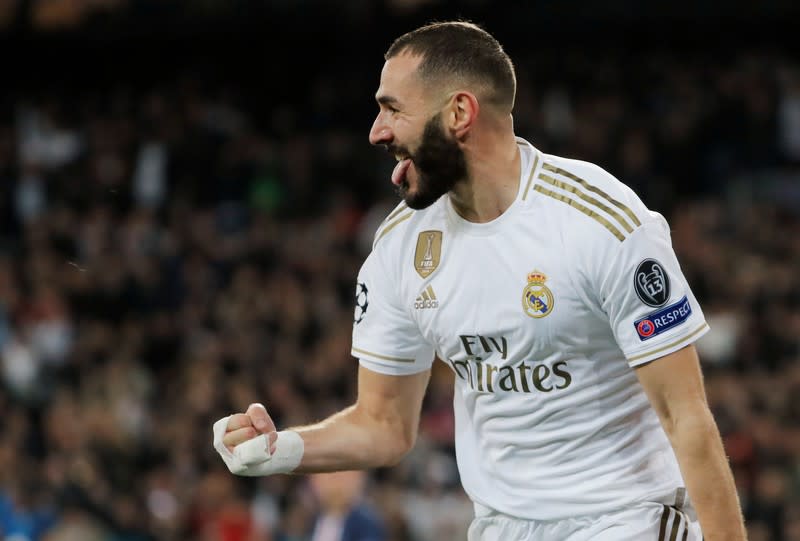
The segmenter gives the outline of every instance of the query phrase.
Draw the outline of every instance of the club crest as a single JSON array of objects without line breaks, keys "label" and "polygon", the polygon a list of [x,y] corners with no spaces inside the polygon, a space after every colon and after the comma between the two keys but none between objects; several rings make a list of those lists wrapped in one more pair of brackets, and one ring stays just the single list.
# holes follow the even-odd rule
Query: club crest
[{"label": "club crest", "polygon": [[544,284],[547,280],[547,276],[539,271],[535,270],[527,276],[528,283],[523,291],[522,301],[523,309],[528,316],[535,318],[541,318],[546,316],[553,310],[554,302],[554,297],[552,291]]}]

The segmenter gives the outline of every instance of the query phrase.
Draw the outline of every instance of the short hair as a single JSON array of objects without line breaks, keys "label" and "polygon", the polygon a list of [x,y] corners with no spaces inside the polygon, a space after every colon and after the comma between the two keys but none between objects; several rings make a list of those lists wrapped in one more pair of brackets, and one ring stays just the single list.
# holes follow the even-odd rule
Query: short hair
[{"label": "short hair", "polygon": [[447,78],[456,78],[475,83],[483,87],[483,97],[497,107],[509,112],[513,109],[516,89],[516,79],[513,63],[500,44],[492,35],[477,25],[467,21],[448,21],[431,23],[403,35],[395,40],[384,55],[386,60],[406,52],[423,57],[418,67],[418,73],[425,82],[437,82]]}]

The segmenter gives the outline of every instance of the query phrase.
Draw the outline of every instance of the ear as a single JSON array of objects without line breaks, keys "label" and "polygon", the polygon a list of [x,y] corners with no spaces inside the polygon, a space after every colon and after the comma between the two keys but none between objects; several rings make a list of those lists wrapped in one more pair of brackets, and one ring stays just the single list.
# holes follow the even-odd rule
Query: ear
[{"label": "ear", "polygon": [[464,91],[458,91],[452,95],[446,117],[446,127],[458,138],[463,137],[470,129],[475,122],[479,112],[479,104],[477,99],[474,94]]}]

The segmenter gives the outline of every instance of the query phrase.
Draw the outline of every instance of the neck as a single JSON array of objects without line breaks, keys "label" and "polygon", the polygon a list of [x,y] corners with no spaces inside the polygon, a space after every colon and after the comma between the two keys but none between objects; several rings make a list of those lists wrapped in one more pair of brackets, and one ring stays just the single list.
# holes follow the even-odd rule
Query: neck
[{"label": "neck", "polygon": [[495,133],[490,133],[469,142],[467,150],[469,177],[450,192],[450,198],[456,212],[466,220],[477,223],[484,223],[494,220],[505,212],[516,198],[519,189],[521,157],[512,129],[506,129]]}]

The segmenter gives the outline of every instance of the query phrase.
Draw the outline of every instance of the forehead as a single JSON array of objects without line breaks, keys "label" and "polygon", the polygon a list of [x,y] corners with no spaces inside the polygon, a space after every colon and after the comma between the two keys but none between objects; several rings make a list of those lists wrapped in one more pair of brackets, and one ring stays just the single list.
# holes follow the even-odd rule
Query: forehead
[{"label": "forehead", "polygon": [[381,73],[380,84],[375,98],[379,100],[384,97],[390,97],[397,100],[406,101],[421,99],[422,95],[423,85],[417,74],[417,68],[422,59],[421,57],[408,54],[401,54],[391,58],[385,62]]}]

